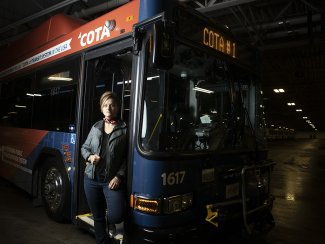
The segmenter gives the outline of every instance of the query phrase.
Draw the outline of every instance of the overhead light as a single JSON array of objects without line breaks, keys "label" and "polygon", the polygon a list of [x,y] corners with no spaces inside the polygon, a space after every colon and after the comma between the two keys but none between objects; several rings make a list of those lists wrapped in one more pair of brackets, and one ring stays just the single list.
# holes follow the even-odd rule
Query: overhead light
[{"label": "overhead light", "polygon": [[47,80],[50,80],[55,81],[53,80],[58,81],[70,81],[73,79],[69,77],[63,77],[55,76],[51,76],[47,78],[49,79]]},{"label": "overhead light", "polygon": [[39,96],[39,97],[43,95],[39,94],[36,94],[26,93],[27,96],[33,96],[31,97],[38,96]]},{"label": "overhead light", "polygon": [[123,85],[123,83],[126,84],[130,84],[131,82],[131,80],[125,80],[124,82],[122,81],[117,82],[117,85]]},{"label": "overhead light", "polygon": [[288,102],[287,105],[290,106],[295,106],[295,103],[291,102]]},{"label": "overhead light", "polygon": [[65,71],[57,73],[56,73],[49,76],[48,79],[48,80],[57,81],[69,81],[73,80],[70,76],[70,71]]},{"label": "overhead light", "polygon": [[302,112],[302,109],[296,109],[296,112]]},{"label": "overhead light", "polygon": [[303,119],[307,119],[309,117],[304,116]]},{"label": "overhead light", "polygon": [[26,106],[22,105],[15,105],[16,108],[26,108]]},{"label": "overhead light", "polygon": [[198,87],[194,87],[193,90],[196,91],[207,93],[209,94],[214,93],[213,91],[205,89]]},{"label": "overhead light", "polygon": [[283,93],[286,91],[284,89],[280,88],[276,89],[274,89],[272,90],[276,93]]},{"label": "overhead light", "polygon": [[161,77],[159,75],[157,76],[147,77],[147,80],[150,80],[155,79]]}]

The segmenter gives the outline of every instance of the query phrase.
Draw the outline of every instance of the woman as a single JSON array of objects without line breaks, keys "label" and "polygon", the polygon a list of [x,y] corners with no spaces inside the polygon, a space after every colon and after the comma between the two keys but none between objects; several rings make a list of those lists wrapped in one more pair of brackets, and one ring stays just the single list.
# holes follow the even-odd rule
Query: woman
[{"label": "woman", "polygon": [[95,169],[93,177],[85,174],[84,183],[85,194],[91,211],[93,215],[96,240],[96,243],[109,243],[109,238],[106,231],[106,209],[107,211],[107,221],[110,225],[122,222],[124,216],[125,206],[124,195],[125,185],[123,181],[125,177],[126,163],[127,138],[126,133],[126,124],[117,118],[120,108],[119,98],[113,92],[104,92],[100,99],[100,105],[101,111],[104,115],[104,119],[97,122],[93,125],[84,144],[82,145],[81,150],[82,155],[87,162],[95,165]]}]

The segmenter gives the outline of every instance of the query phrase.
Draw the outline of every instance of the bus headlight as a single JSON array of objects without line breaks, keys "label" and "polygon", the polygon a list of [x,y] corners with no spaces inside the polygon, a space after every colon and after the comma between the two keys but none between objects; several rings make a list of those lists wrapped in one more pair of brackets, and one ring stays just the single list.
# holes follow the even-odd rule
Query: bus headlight
[{"label": "bus headlight", "polygon": [[193,203],[193,196],[192,192],[187,194],[180,195],[164,198],[164,213],[169,214],[176,212],[184,211],[185,210],[191,207]]},{"label": "bus headlight", "polygon": [[160,207],[161,203],[160,199],[148,199],[140,197],[134,196],[134,209],[138,210],[142,212],[154,214],[159,214],[160,212]]}]

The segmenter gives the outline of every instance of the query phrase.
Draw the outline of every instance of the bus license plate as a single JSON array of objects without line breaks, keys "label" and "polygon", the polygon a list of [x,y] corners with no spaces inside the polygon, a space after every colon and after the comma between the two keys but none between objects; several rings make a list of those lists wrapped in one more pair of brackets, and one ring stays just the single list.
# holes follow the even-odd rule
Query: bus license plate
[{"label": "bus license plate", "polygon": [[225,196],[227,200],[228,199],[239,195],[239,183],[235,183],[227,185],[226,186],[226,192]]}]

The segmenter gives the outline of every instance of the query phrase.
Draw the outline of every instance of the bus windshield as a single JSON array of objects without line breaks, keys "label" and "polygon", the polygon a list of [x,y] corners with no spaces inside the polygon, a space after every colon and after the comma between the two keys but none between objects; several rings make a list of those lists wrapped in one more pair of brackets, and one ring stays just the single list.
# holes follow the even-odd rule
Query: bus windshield
[{"label": "bus windshield", "polygon": [[200,50],[181,44],[177,44],[173,68],[167,72],[152,68],[148,61],[147,74],[145,80],[140,139],[140,145],[145,151],[164,152],[182,152],[186,153],[193,152],[229,150],[248,148],[254,149],[255,145],[254,133],[247,109],[249,105],[249,90],[252,79],[242,70],[236,70],[236,66],[228,64],[225,60]]}]

